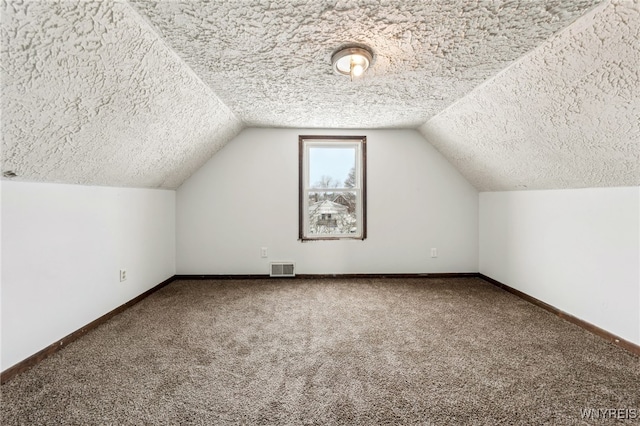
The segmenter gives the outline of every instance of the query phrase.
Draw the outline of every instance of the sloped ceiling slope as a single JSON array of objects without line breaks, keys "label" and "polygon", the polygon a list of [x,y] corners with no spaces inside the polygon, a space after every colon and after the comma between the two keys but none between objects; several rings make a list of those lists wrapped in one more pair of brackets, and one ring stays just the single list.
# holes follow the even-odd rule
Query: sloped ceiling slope
[{"label": "sloped ceiling slope", "polygon": [[[204,1],[180,0],[165,1],[131,0],[132,4],[185,61],[248,126],[264,127],[373,128],[398,127],[416,127],[567,25],[595,4],[597,0],[533,0],[511,1],[475,0],[395,1],[361,0]],[[333,51],[348,43],[360,43],[370,46],[374,52],[374,65],[361,80],[353,82],[333,74],[330,61]]]},{"label": "sloped ceiling slope", "polygon": [[[521,181],[532,182],[531,176],[500,175],[499,171],[514,169],[522,157],[536,157],[539,147],[512,143],[515,137],[500,137],[499,124],[480,119],[475,130],[464,129],[464,121],[474,123],[474,108],[482,108],[495,97],[510,103],[509,91],[517,87],[516,105],[524,123],[502,125],[507,136],[533,130],[527,109],[543,109],[546,91],[555,84],[551,72],[568,81],[591,61],[574,63],[569,49],[593,49],[597,52],[579,52],[578,56],[611,55],[600,45],[569,43],[566,48],[559,47],[569,31],[524,60],[541,57],[523,68],[520,63],[441,114],[448,107],[591,9],[599,0],[527,0],[503,2],[488,0],[441,0],[417,2],[413,0],[285,0],[279,1],[125,0],[0,0],[2,16],[2,171],[14,171],[20,180],[120,186],[176,188],[245,126],[320,128],[416,128],[434,116],[421,130],[478,188],[516,188]],[[351,42],[368,44],[374,51],[374,64],[363,78],[353,82],[331,71],[330,57],[337,48]],[[554,167],[568,145],[563,138],[583,111],[573,113],[557,112],[558,130],[549,129],[548,152],[538,155]],[[635,4],[613,7],[617,21],[601,27],[607,43],[620,43],[621,25],[634,33]],[[577,100],[583,95],[590,96],[589,73],[568,93]],[[634,131],[603,117],[596,131]],[[631,71],[611,65],[604,79],[610,81]],[[558,172],[549,179],[549,185],[566,186],[570,179]],[[486,142],[484,133],[499,138],[480,149],[467,141]],[[623,117],[630,117],[629,105],[619,104]],[[619,82],[612,82],[621,97],[627,96]],[[579,152],[588,161],[595,151],[587,149]],[[483,100],[473,100],[493,85]],[[522,83],[544,94],[530,93]],[[634,175],[633,165],[627,165],[627,175]],[[618,59],[622,67],[628,67],[627,59]],[[603,81],[594,84],[606,91]]]},{"label": "sloped ceiling slope", "polygon": [[424,137],[438,149],[480,190],[545,189],[640,185],[640,1],[625,0],[605,3],[594,10],[452,106],[431,119],[419,128]]},{"label": "sloped ceiling slope", "polygon": [[129,4],[115,1],[2,1],[2,171],[15,171],[20,180],[120,186],[175,188],[203,164],[217,150],[241,130],[242,123],[157,35]]}]

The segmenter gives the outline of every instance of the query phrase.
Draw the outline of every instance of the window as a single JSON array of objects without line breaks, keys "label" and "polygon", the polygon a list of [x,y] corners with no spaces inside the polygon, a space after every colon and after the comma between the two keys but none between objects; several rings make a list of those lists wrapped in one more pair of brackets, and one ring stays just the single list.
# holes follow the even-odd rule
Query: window
[{"label": "window", "polygon": [[366,136],[299,136],[299,240],[310,240],[359,239],[365,239],[366,235]]}]

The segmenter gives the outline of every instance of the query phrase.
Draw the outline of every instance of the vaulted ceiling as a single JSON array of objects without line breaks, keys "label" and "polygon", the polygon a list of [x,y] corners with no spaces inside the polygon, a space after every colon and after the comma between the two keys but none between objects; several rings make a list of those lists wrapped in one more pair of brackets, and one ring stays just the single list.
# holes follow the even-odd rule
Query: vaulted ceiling
[{"label": "vaulted ceiling", "polygon": [[[458,1],[444,0],[431,2],[354,0],[276,1],[89,1],[85,0],[2,1],[2,171],[14,171],[20,180],[122,186],[176,188],[245,127],[354,128],[416,128],[480,190],[640,185],[640,2],[634,0],[605,1],[587,0]],[[374,64],[362,79],[352,82],[331,72],[330,57],[338,47],[352,42],[367,44],[374,52]]]},{"label": "vaulted ceiling", "polygon": [[421,133],[480,190],[545,189],[640,185],[640,1],[623,1],[612,4],[606,3],[592,11],[445,110],[420,127]]}]

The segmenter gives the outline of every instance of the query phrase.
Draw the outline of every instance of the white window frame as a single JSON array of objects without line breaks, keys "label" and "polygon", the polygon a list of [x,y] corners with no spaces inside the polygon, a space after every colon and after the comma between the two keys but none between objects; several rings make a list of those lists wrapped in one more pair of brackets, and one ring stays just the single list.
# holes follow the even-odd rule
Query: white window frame
[{"label": "white window frame", "polygon": [[[366,239],[366,136],[336,136],[303,135],[299,137],[299,240],[304,241],[349,239],[362,240]],[[309,229],[309,192],[320,192],[343,193],[356,192],[356,204],[355,208],[356,218],[356,232],[347,234],[328,233],[324,234],[310,234]],[[355,173],[356,180],[354,188],[315,188],[309,181],[310,168],[309,161],[309,152],[311,148],[336,147],[352,147],[356,150]]]}]

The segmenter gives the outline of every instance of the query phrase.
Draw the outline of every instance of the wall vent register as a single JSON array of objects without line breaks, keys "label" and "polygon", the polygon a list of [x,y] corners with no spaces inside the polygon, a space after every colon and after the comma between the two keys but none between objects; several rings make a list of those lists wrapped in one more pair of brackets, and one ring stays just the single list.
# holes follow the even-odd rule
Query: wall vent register
[{"label": "wall vent register", "polygon": [[270,265],[270,277],[295,277],[295,264],[292,262],[272,262]]}]

